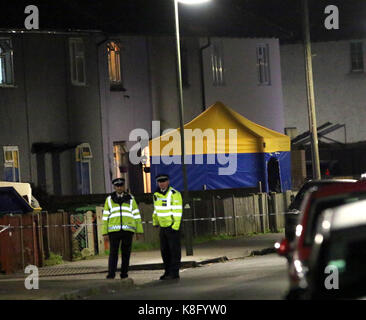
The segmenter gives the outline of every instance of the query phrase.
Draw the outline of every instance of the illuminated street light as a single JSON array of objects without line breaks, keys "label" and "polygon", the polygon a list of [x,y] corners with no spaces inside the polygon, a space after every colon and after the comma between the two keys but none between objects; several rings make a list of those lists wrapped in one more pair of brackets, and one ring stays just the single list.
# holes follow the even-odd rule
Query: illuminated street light
[{"label": "illuminated street light", "polygon": [[212,0],[178,0],[178,2],[185,4],[192,5],[199,4],[211,1]]}]

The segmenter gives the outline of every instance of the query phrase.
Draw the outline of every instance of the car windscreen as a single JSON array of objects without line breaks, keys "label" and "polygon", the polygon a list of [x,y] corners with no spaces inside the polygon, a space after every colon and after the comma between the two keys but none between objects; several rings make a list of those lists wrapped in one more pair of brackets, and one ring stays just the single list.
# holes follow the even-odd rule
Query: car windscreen
[{"label": "car windscreen", "polygon": [[296,195],[296,196],[289,206],[289,210],[299,210],[304,197],[306,193],[311,187],[315,186],[315,183],[309,182],[303,185]]},{"label": "car windscreen", "polygon": [[[366,229],[364,225],[363,227],[355,227],[346,229],[346,231],[338,231],[328,239],[319,252],[317,270],[318,275],[317,280],[317,286],[323,294],[335,296],[351,297],[364,296],[366,292]],[[331,290],[325,286],[327,279],[330,280],[330,275],[333,275],[331,283],[334,285],[337,280],[337,290],[333,289]]]},{"label": "car windscreen", "polygon": [[345,204],[357,201],[366,199],[366,192],[356,192],[354,193],[341,194],[324,198],[314,200],[311,204],[310,208],[306,227],[304,231],[305,232],[304,237],[304,246],[312,246],[314,240],[317,224],[318,218],[323,211],[327,209],[336,207]]},{"label": "car windscreen", "polygon": [[326,185],[333,184],[336,182],[328,181],[312,181],[305,183],[301,188],[296,195],[296,196],[289,206],[289,210],[300,210],[301,204],[303,200],[306,193],[310,188],[315,187],[325,186]]}]

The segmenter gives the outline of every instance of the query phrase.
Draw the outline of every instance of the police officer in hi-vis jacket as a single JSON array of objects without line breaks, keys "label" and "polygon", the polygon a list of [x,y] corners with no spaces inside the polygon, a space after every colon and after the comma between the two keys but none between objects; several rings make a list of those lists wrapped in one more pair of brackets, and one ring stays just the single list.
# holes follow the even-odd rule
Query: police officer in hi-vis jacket
[{"label": "police officer in hi-vis jacket", "polygon": [[170,186],[169,176],[166,174],[160,174],[156,176],[156,180],[158,187],[153,196],[154,198],[153,226],[160,226],[160,241],[161,253],[165,269],[165,273],[159,278],[162,280],[179,279],[179,271],[181,259],[180,226],[182,215],[182,197],[179,191]]},{"label": "police officer in hi-vis jacket", "polygon": [[107,279],[114,279],[117,267],[118,259],[118,251],[121,246],[122,255],[121,272],[120,276],[122,279],[128,277],[128,270],[133,236],[135,232],[139,234],[143,233],[143,230],[140,213],[136,202],[133,196],[125,191],[125,179],[121,178],[113,179],[112,181],[115,191],[106,199],[103,213],[103,225],[102,232],[104,236],[109,238],[110,248]]}]

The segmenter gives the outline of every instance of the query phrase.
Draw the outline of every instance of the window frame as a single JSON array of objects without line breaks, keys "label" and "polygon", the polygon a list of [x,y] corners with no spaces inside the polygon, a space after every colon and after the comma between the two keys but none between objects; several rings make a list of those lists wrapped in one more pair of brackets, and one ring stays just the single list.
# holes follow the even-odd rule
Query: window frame
[{"label": "window frame", "polygon": [[[69,38],[69,43],[70,65],[70,73],[71,81],[72,85],[79,86],[86,86],[86,61],[85,46],[84,39],[82,38]],[[77,59],[81,59],[83,67],[83,81],[79,81],[79,76],[77,63],[76,61]],[[82,53],[74,51],[76,43],[77,44],[81,44],[82,46]]]},{"label": "window frame", "polygon": [[[1,82],[0,83],[0,87],[13,87],[15,86],[14,65],[14,54],[13,41],[11,37],[0,37],[0,41],[9,41],[9,45],[10,49],[9,53],[5,52],[6,53],[2,53],[0,48],[0,66],[1,80],[5,78],[5,82]],[[2,65],[1,60],[5,60],[4,67],[2,67]],[[10,74],[10,81],[7,79],[9,76],[9,72]],[[9,66],[10,68],[10,73],[9,70]],[[8,58],[6,55],[8,54]]]},{"label": "window frame", "polygon": [[[122,45],[120,41],[111,39],[107,43],[107,58],[108,76],[110,88],[111,91],[127,91],[124,87],[124,83],[122,65]],[[112,44],[113,43],[116,47],[117,46],[119,50],[117,55],[116,53],[114,56],[115,64],[114,64],[117,71],[116,73],[119,74],[119,80],[116,81],[112,79],[111,74],[112,67],[111,64],[111,53],[110,44]],[[118,57],[118,61],[116,60]]]},{"label": "window frame", "polygon": [[[263,86],[270,86],[271,84],[271,78],[270,61],[270,57],[269,44],[267,43],[258,43],[256,46],[256,59],[258,78],[258,85]],[[259,52],[260,48],[264,54]]]},{"label": "window frame", "polygon": [[[19,146],[13,146],[15,145],[11,146],[3,146],[3,152],[4,162],[3,160],[4,169],[7,168],[12,168],[13,170],[13,181],[10,182],[21,182],[21,174],[20,161],[20,157]],[[7,153],[11,151],[11,155],[12,159],[11,160],[7,160],[6,152]],[[16,174],[15,170],[18,169],[18,181],[16,181]],[[14,153],[17,153],[16,158],[15,160]]]},{"label": "window frame", "polygon": [[212,44],[211,57],[211,62],[212,76],[213,86],[226,86],[225,75],[224,50],[222,41],[217,41]]},{"label": "window frame", "polygon": [[[364,73],[365,70],[364,55],[363,41],[359,40],[360,41],[351,41],[350,44],[350,72],[353,73]],[[356,55],[357,57],[358,63],[360,64],[361,68],[354,68],[354,59]],[[360,52],[354,52],[354,49],[355,45],[360,45],[360,49],[361,48]]]}]

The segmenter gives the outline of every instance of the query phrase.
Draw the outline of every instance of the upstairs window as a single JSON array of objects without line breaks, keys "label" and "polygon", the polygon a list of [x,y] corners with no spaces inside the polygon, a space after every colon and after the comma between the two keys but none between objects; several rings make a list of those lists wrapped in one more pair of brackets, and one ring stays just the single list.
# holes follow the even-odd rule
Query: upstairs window
[{"label": "upstairs window", "polygon": [[85,64],[85,49],[83,39],[79,38],[73,38],[69,40],[70,57],[71,73],[71,81],[73,85],[84,86],[86,85]]},{"label": "upstairs window", "polygon": [[124,90],[123,85],[121,65],[121,46],[118,42],[114,41],[110,41],[107,45],[108,57],[108,64],[110,84],[110,89],[113,90]]},{"label": "upstairs window", "polygon": [[12,43],[11,39],[7,38],[4,38],[0,39],[0,86],[13,85],[14,83],[13,59],[13,50]]},{"label": "upstairs window", "polygon": [[224,66],[223,47],[222,42],[216,42],[218,43],[214,43],[212,47],[211,62],[212,69],[213,83],[214,86],[224,86],[225,84],[224,71]]},{"label": "upstairs window", "polygon": [[269,52],[269,48],[268,44],[258,44],[256,49],[257,59],[258,80],[258,84],[261,85],[269,85],[271,84],[270,75]]},{"label": "upstairs window", "polygon": [[352,42],[350,43],[351,63],[351,72],[364,72],[363,50],[363,43],[361,42]]}]

